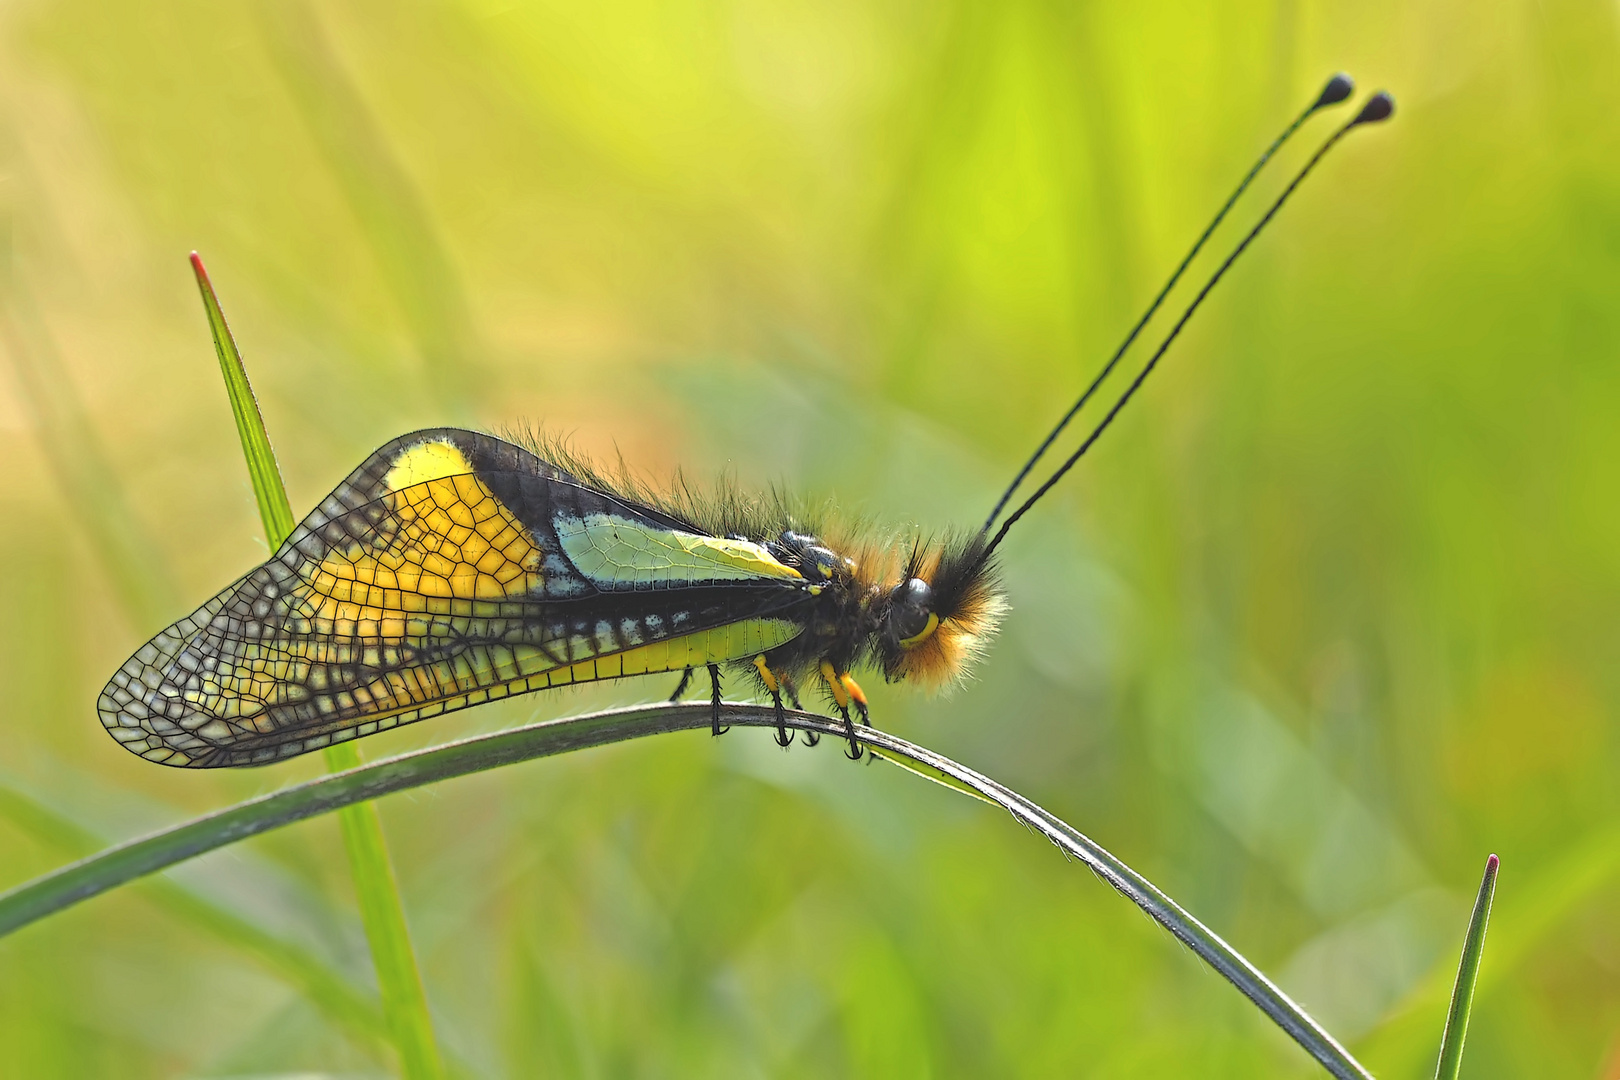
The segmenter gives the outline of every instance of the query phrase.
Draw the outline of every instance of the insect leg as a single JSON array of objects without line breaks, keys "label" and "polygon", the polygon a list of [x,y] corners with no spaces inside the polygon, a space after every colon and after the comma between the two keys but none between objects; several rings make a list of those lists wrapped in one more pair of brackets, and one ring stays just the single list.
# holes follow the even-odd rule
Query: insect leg
[{"label": "insect leg", "polygon": [[[788,677],[779,674],[779,679],[788,697],[789,702],[796,711],[803,709],[795,683]],[[812,747],[817,746],[821,737],[820,733],[809,729],[803,729],[801,734],[806,745]]]},{"label": "insect leg", "polygon": [[768,666],[764,656],[755,657],[754,664],[765,687],[772,696],[777,727],[775,738],[778,745],[785,748],[791,745],[793,738],[786,725],[786,718],[780,690],[780,681],[774,672]]},{"label": "insect leg", "polygon": [[728,731],[730,727],[722,727],[720,722],[722,697],[721,692],[721,676],[718,664],[710,663],[707,668],[712,684],[712,736],[718,736]]},{"label": "insect leg", "polygon": [[[847,673],[839,674],[829,660],[822,660],[820,667],[820,672],[831,694],[845,725],[849,746],[844,753],[852,760],[859,760],[863,754],[849,709],[852,698],[845,683],[848,678]],[[856,701],[864,722],[866,714],[863,694],[862,700]]]},{"label": "insect leg", "polygon": [[845,752],[847,757],[854,762],[861,759],[863,752],[857,737],[856,729],[848,708],[840,706],[839,711],[846,727],[846,737],[850,743]]},{"label": "insect leg", "polygon": [[[848,694],[862,725],[870,728],[869,709],[864,693],[851,676],[847,672],[840,675],[840,682]],[[868,755],[868,764],[876,760],[875,755]]]},{"label": "insect leg", "polygon": [[679,683],[677,687],[669,699],[671,703],[679,702],[686,691],[693,677],[693,668],[687,667],[684,671]]},{"label": "insect leg", "polygon": [[840,681],[853,704],[863,726],[870,727],[868,703],[864,693],[852,677],[846,672],[840,676]]},{"label": "insect leg", "polygon": [[[796,683],[787,675],[778,673],[777,678],[792,708],[799,711],[803,709]],[[820,733],[805,728],[801,732],[806,746],[814,747],[819,744]]]}]

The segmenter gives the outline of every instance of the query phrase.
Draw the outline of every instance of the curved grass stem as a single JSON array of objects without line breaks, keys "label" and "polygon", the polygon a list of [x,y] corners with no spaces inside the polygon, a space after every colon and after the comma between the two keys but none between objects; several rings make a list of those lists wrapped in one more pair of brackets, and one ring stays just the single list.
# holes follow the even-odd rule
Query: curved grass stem
[{"label": "curved grass stem", "polygon": [[[668,703],[606,711],[539,723],[387,759],[290,787],[108,850],[0,895],[0,936],[132,880],[210,850],[295,822],[397,792],[522,761],[668,732],[710,728],[710,705]],[[998,806],[1097,873],[1217,971],[1315,1058],[1329,1073],[1344,1080],[1371,1080],[1371,1075],[1311,1017],[1240,954],[1133,869],[1074,828],[1012,790],[944,756],[877,729],[864,728],[859,738],[882,759]],[[774,727],[778,719],[770,705],[725,704],[725,720],[737,726]],[[788,726],[841,738],[843,726],[817,714],[789,710]]]}]

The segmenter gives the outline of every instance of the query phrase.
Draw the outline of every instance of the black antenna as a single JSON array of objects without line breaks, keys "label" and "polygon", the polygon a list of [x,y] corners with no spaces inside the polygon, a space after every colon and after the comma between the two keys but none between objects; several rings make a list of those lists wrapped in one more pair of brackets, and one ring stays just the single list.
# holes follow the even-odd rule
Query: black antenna
[{"label": "black antenna", "polygon": [[1018,520],[1068,472],[1096,441],[1140,387],[1209,293],[1325,155],[1355,126],[1387,120],[1394,113],[1394,100],[1387,92],[1379,91],[1368,100],[1357,114],[1329,137],[1296,175],[1263,216],[1231,253],[1205,284],[1130,385],[1076,451],[1010,516],[984,550],[981,560],[988,558]]},{"label": "black antenna", "polygon": [[1340,72],[1328,81],[1318,96],[1274,141],[1262,154],[1211,221],[1113,355],[1078,400],[1057,424],[1017,474],[988,517],[981,531],[988,532],[1014,493],[1056,439],[1109,375],[1157,311],[1195,257],[1257,175],[1275,154],[1316,111],[1347,99],[1354,90],[1353,79]]}]

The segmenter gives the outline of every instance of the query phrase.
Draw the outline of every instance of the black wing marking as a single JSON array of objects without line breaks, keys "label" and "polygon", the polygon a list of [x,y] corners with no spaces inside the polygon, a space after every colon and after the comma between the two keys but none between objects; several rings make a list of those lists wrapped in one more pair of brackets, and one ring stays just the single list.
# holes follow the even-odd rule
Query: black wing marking
[{"label": "black wing marking", "polygon": [[517,446],[477,433],[438,428],[397,439],[373,454],[306,518],[270,560],[152,639],[116,672],[98,701],[101,718],[115,739],[148,760],[189,767],[264,763],[485,701],[564,684],[643,673],[753,655],[789,641],[802,630],[793,615],[808,594],[795,574],[717,581],[666,581],[662,593],[603,592],[568,559],[555,527],[605,518],[609,534],[658,539],[666,524],[589,487]]}]

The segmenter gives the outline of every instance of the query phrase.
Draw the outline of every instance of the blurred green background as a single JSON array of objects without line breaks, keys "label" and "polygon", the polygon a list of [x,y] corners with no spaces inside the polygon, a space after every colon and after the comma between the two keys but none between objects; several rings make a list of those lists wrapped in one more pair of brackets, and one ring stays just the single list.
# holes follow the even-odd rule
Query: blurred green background
[{"label": "blurred green background", "polygon": [[[1488,851],[1504,860],[1465,1076],[1620,1078],[1620,8],[1609,2],[1360,4],[744,3],[130,3],[34,0],[0,12],[0,887],[22,882],[92,848],[320,773],[316,757],[264,770],[189,775],[140,762],[105,736],[93,696],[131,649],[264,556],[263,540],[186,253],[201,250],[243,347],[299,514],[378,444],[420,425],[543,426],[647,471],[787,484],[899,527],[975,526],[1033,444],[1106,355],[1259,150],[1338,68],[1398,96],[1396,122],[1349,139],[1235,271],[1122,422],[1004,549],[1013,614],[975,682],[940,701],[868,678],[878,723],[984,770],[1062,815],[1150,876],[1272,975],[1383,1077],[1430,1074],[1469,902]],[[851,767],[834,744],[784,753],[756,731],[676,736],[526,764],[381,804],[441,1041],[463,1075],[622,1077],[1315,1076],[1315,1066],[1232,990],[1113,892],[997,813],[885,767]],[[389,1073],[337,824],[321,818],[90,902],[0,942],[0,1075],[142,1077]],[[368,757],[671,690],[645,680],[488,706],[367,741]],[[1238,214],[1242,228],[1283,181],[1280,170]],[[1328,126],[1320,120],[1284,161],[1291,169]]]}]

